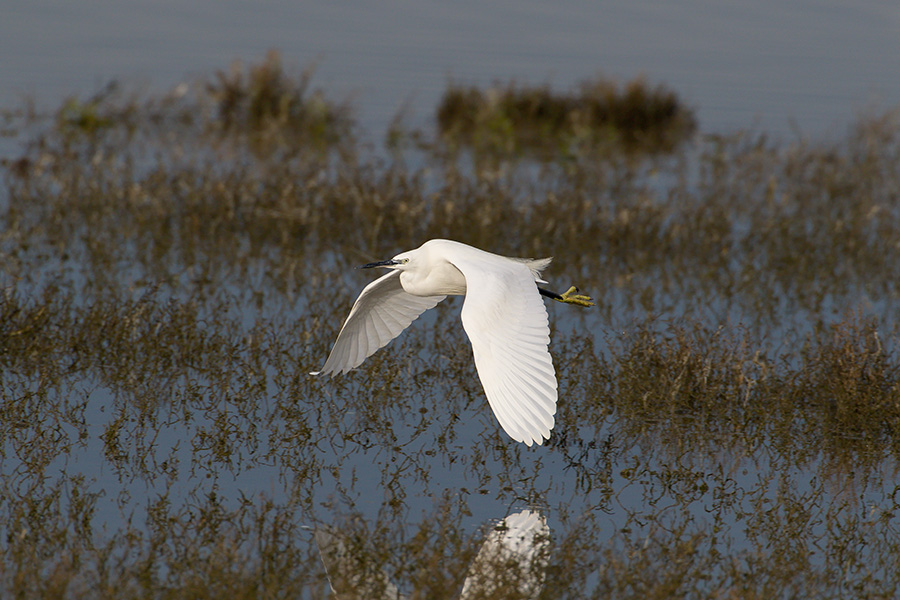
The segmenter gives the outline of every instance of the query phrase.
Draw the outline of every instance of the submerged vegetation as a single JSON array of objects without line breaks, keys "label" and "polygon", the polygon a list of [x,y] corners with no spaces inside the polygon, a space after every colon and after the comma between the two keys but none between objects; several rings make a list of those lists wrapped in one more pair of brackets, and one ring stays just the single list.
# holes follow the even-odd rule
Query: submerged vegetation
[{"label": "submerged vegetation", "polygon": [[[552,161],[483,147],[468,161],[448,150],[446,131],[417,133],[424,142],[415,159],[366,153],[347,108],[310,89],[309,73],[291,78],[272,55],[262,64],[152,97],[110,86],[88,100],[68,99],[54,116],[6,112],[0,225],[0,595],[13,598],[152,597],[324,598],[331,592],[316,540],[325,530],[345,541],[353,560],[382,586],[423,598],[455,598],[501,518],[527,508],[547,518],[539,559],[515,563],[533,573],[503,587],[515,598],[523,580],[543,582],[540,598],[646,598],[895,597],[900,591],[897,460],[900,455],[900,282],[900,112],[864,117],[839,140],[778,142],[756,132],[704,136],[662,154],[595,154],[575,145]],[[459,302],[445,302],[355,372],[330,381],[306,376],[321,365],[352,300],[368,279],[351,267],[407,249],[442,236],[508,255],[556,258],[544,275],[558,288],[575,283],[599,302],[588,311],[548,303],[560,397],[556,427],[545,447],[528,449],[507,439],[489,412],[458,319]]]}]

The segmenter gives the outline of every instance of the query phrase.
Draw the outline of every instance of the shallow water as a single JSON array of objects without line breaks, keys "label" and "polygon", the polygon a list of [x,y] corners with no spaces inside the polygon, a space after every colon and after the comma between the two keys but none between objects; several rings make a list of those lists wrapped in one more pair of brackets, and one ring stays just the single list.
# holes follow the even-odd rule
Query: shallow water
[{"label": "shallow water", "polygon": [[[455,598],[474,558],[496,520],[526,508],[542,512],[549,527],[544,597],[691,597],[892,596],[898,588],[897,457],[900,446],[900,369],[896,355],[898,290],[897,115],[860,120],[853,133],[835,142],[780,144],[749,133],[727,140],[705,138],[673,158],[576,157],[567,163],[537,164],[520,157],[464,158],[420,148],[414,160],[368,156],[351,137],[329,151],[279,142],[277,158],[259,152],[250,133],[223,134],[213,113],[151,96],[150,108],[113,97],[95,128],[62,119],[33,122],[21,133],[30,143],[5,168],[0,311],[0,433],[1,587],[28,597],[151,596],[325,597],[328,583],[312,533],[327,526],[364,539],[363,557],[407,593]],[[599,300],[589,311],[550,302],[551,346],[560,386],[557,423],[546,446],[529,448],[508,440],[488,408],[459,319],[460,299],[447,300],[350,375],[328,380],[307,375],[322,365],[354,298],[373,275],[353,268],[435,237],[451,237],[504,254],[556,257],[545,276],[557,290],[575,283]]]},{"label": "shallow water", "polygon": [[703,131],[728,132],[753,126],[790,137],[796,127],[804,135],[841,134],[857,113],[874,103],[884,108],[900,101],[900,11],[895,3],[876,0],[855,3],[851,8],[840,2],[764,2],[727,4],[698,0],[681,4],[608,2],[601,6],[581,0],[546,5],[540,2],[455,3],[452,8],[436,3],[372,3],[350,6],[311,2],[268,2],[263,11],[254,3],[232,0],[224,2],[197,2],[188,7],[172,2],[97,2],[78,4],[50,1],[22,3],[9,9],[0,27],[0,39],[7,58],[0,67],[1,105],[11,105],[24,93],[50,103],[67,94],[89,94],[111,78],[147,84],[156,90],[168,90],[187,78],[206,75],[236,59],[258,61],[270,47],[281,51],[287,64],[299,69],[318,62],[317,82],[339,98],[352,97],[366,130],[379,140],[398,111],[406,104],[416,125],[428,120],[448,80],[485,85],[497,80],[537,84],[547,82],[564,90],[599,73],[626,80],[644,73],[650,81],[667,83],[696,108]]}]

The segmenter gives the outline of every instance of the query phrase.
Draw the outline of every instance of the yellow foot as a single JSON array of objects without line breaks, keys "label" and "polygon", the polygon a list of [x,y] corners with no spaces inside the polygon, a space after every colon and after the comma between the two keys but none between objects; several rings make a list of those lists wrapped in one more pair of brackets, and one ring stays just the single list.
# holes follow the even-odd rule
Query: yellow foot
[{"label": "yellow foot", "polygon": [[560,295],[560,299],[557,300],[564,303],[573,304],[586,307],[595,306],[595,304],[590,296],[586,295],[580,295],[577,287],[571,286],[567,291]]}]

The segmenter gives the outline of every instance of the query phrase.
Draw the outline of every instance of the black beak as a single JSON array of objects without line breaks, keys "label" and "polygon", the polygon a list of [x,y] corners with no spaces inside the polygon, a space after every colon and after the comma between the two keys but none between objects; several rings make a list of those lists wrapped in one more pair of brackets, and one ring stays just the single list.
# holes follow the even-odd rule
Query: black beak
[{"label": "black beak", "polygon": [[380,267],[389,267],[398,264],[398,262],[392,259],[376,262],[366,264],[359,267],[360,269],[364,269]]}]

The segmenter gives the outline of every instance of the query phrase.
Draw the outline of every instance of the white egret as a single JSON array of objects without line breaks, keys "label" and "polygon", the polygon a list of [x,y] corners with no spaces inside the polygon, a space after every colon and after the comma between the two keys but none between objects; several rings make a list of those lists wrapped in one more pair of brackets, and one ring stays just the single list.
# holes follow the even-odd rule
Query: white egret
[{"label": "white egret", "polygon": [[537,287],[541,273],[552,259],[525,259],[500,256],[454,241],[437,239],[426,242],[417,249],[401,253],[388,260],[367,264],[360,268],[385,267],[391,271],[365,287],[355,302],[322,369],[311,374],[337,374],[349,371],[396,337],[425,311],[435,306],[448,295],[466,295],[460,318],[472,346],[476,368],[493,412],[509,436],[530,446],[549,438],[553,426],[557,400],[557,383],[550,354],[548,316],[541,295],[566,303],[591,307],[591,299],[572,287],[562,295]]},{"label": "white egret", "polygon": [[545,578],[550,529],[543,514],[534,510],[526,509],[508,516],[499,522],[486,537],[478,553],[469,568],[459,599],[464,600],[479,598],[539,598]]},{"label": "white egret", "polygon": [[[498,522],[486,536],[478,553],[468,569],[458,600],[497,597],[538,598],[543,587],[549,547],[550,531],[545,516],[536,510],[526,509],[510,515]],[[321,526],[315,529],[315,539],[333,595],[338,599],[357,598],[392,600],[408,600],[384,570],[377,568],[363,539],[349,535],[333,527]]]}]

